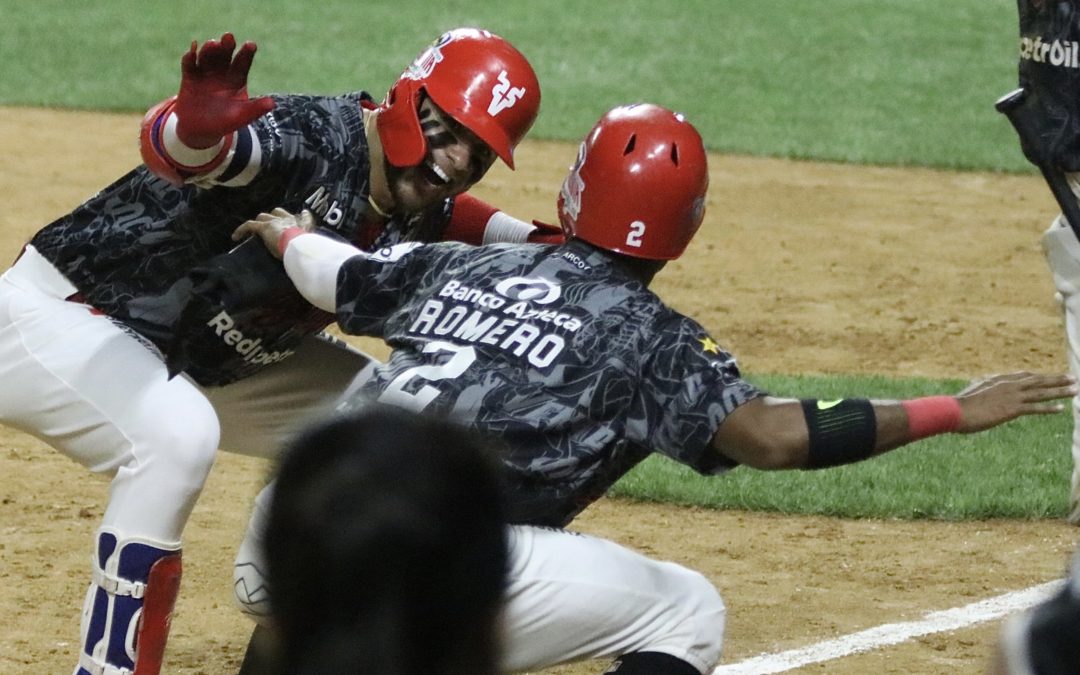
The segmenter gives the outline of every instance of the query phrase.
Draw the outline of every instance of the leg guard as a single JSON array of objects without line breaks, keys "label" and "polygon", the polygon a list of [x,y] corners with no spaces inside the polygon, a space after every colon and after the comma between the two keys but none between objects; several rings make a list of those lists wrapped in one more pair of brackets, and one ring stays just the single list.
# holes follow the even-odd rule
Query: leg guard
[{"label": "leg guard", "polygon": [[160,543],[135,539],[121,539],[116,533],[102,529],[98,536],[92,582],[88,590],[83,611],[80,662],[74,675],[159,675],[173,610],[181,579],[181,557],[179,547]]}]

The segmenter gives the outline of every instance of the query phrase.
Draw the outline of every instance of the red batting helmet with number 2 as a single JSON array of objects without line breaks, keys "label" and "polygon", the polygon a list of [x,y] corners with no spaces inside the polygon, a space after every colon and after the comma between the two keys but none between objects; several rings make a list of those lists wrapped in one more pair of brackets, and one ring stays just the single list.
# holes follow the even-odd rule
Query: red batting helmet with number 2
[{"label": "red batting helmet with number 2", "polygon": [[381,107],[377,125],[385,155],[391,164],[400,167],[416,166],[422,162],[428,149],[417,114],[422,92],[427,95],[440,109],[483,141],[513,170],[513,150],[533,124],[540,106],[540,88],[536,75],[526,58],[506,40],[487,31],[473,28],[459,28],[443,34],[415,59],[391,88]]},{"label": "red batting helmet with number 2", "polygon": [[567,237],[576,237],[604,249],[633,257],[671,261],[682,254],[702,222],[708,181],[706,153],[699,133],[682,115],[653,104],[636,104],[612,109],[600,119],[580,146],[577,162],[564,180],[558,201],[559,218]]}]

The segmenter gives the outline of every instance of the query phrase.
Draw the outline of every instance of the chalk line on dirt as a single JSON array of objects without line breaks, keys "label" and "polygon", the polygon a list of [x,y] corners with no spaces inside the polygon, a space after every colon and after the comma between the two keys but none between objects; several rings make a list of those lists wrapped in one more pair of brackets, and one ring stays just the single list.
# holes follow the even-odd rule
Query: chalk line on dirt
[{"label": "chalk line on dirt", "polygon": [[919,636],[960,629],[996,619],[1028,608],[1051,596],[1062,584],[1064,580],[1057,580],[1022,590],[1008,593],[960,607],[928,613],[921,620],[883,625],[805,647],[772,654],[765,654],[732,664],[720,666],[713,670],[713,675],[764,675],[783,672],[802,666],[818,663],[901,643]]}]

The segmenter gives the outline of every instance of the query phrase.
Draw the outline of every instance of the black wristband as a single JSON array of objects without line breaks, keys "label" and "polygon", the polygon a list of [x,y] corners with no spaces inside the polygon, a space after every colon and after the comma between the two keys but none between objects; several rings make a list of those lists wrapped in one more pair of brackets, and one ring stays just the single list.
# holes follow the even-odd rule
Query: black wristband
[{"label": "black wristband", "polygon": [[872,405],[868,399],[842,399],[837,401],[801,400],[802,407],[809,432],[809,447],[807,468],[824,468],[861,461],[873,455],[876,445],[876,416]]}]

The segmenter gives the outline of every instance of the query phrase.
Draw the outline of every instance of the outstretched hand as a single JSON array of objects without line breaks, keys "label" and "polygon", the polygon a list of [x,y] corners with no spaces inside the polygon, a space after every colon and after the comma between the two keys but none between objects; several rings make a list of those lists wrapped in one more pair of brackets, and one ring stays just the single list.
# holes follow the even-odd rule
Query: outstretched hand
[{"label": "outstretched hand", "polygon": [[1041,375],[1024,371],[1012,373],[994,375],[971,383],[956,396],[961,406],[962,417],[956,432],[971,433],[987,429],[1024,415],[1057,413],[1064,409],[1064,404],[1060,402],[1077,394],[1075,378],[1065,375]]},{"label": "outstretched hand", "polygon": [[223,136],[243,127],[275,107],[273,99],[269,97],[250,99],[247,93],[247,78],[257,48],[254,42],[245,42],[233,56],[236,45],[234,35],[226,32],[220,40],[207,40],[199,50],[193,41],[191,48],[181,59],[182,73],[181,83],[175,106],[177,121],[176,134],[183,143],[192,148],[207,148],[216,145]]},{"label": "outstretched hand", "polygon": [[238,226],[232,235],[233,241],[239,241],[250,235],[258,235],[274,256],[280,259],[283,257],[281,247],[281,240],[286,231],[295,228],[308,232],[315,230],[315,220],[310,211],[305,210],[298,216],[291,213],[281,208],[275,208],[271,213],[260,213],[255,219],[247,221]]}]

